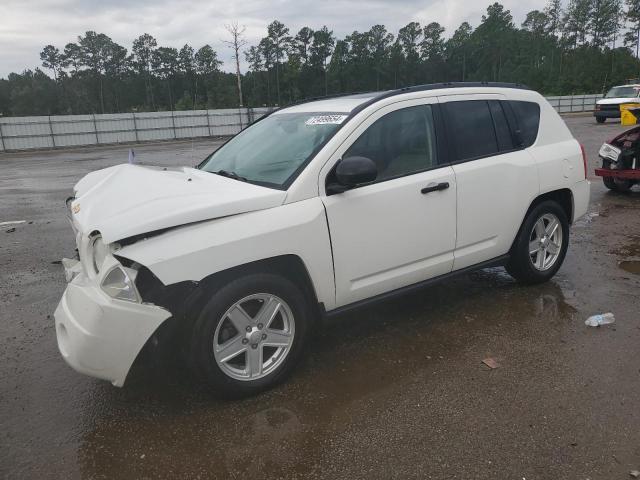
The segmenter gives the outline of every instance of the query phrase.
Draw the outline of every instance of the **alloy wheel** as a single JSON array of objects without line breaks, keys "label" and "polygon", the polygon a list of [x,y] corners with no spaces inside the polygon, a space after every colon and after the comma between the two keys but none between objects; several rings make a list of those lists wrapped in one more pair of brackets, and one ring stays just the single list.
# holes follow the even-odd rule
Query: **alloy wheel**
[{"label": "alloy wheel", "polygon": [[555,264],[559,257],[562,249],[563,235],[562,226],[557,216],[551,213],[546,213],[537,220],[531,232],[529,240],[529,256],[533,266],[540,271],[545,271],[551,268]]},{"label": "alloy wheel", "polygon": [[247,381],[256,380],[270,374],[283,363],[292,346],[295,334],[295,320],[291,309],[287,303],[275,294],[259,293],[247,296],[236,302],[225,312],[214,333],[213,346],[214,357],[219,368],[227,375],[235,379]]}]

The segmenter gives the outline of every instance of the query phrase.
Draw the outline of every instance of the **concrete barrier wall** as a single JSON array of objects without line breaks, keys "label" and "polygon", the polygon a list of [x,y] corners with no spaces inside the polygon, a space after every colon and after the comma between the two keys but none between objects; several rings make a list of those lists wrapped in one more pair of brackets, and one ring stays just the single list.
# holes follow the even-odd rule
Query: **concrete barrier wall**
[{"label": "concrete barrier wall", "polygon": [[560,113],[582,112],[589,111],[593,111],[597,100],[601,99],[604,95],[596,94],[590,94],[588,95],[560,96],[551,96],[546,98],[553,107]]},{"label": "concrete barrier wall", "polygon": [[[143,142],[217,136],[232,136],[246,126],[270,111],[269,108],[242,109],[231,109],[131,113],[88,115],[45,116],[21,117],[0,117],[0,152],[36,149],[49,149],[69,147]],[[553,107],[561,113],[592,111],[601,94],[546,97]]]},{"label": "concrete barrier wall", "polygon": [[130,143],[218,136],[232,136],[271,110],[267,108],[235,109],[203,110],[165,112],[122,113],[118,114],[17,117],[0,118],[0,151],[12,151],[36,149],[49,149],[79,146]]}]

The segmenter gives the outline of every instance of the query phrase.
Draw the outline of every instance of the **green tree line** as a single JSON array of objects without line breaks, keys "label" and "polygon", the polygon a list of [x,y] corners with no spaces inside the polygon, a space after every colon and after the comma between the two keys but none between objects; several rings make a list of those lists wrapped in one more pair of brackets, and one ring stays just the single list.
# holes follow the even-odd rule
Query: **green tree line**
[{"label": "green tree line", "polygon": [[426,24],[411,22],[392,34],[384,25],[375,25],[365,32],[355,32],[338,39],[326,25],[316,29],[305,26],[296,33],[277,20],[269,24],[264,38],[245,49],[244,38],[235,38],[244,51],[234,50],[234,58],[244,54],[248,71],[239,76],[222,71],[218,54],[209,44],[196,49],[186,43],[181,49],[160,46],[154,37],[145,33],[134,40],[130,51],[102,33],[90,31],[62,48],[47,44],[41,52],[42,67],[9,74],[8,79],[0,79],[0,111],[5,115],[69,114],[238,107],[240,87],[244,106],[276,106],[311,97],[338,93],[389,89],[418,84],[451,81],[502,81],[523,83],[547,95],[603,92],[608,87],[640,76],[640,0],[550,0],[544,9],[530,11],[520,26],[515,25],[511,12],[498,3],[490,5],[475,28],[465,21],[449,35],[437,21]]}]

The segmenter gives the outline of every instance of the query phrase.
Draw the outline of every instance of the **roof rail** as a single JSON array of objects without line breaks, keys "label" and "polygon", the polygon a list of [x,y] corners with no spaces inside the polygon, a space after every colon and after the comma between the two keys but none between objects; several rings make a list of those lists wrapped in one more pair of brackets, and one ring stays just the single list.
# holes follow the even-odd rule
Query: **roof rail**
[{"label": "roof rail", "polygon": [[[443,83],[425,84],[405,87],[381,92],[370,99],[357,106],[351,113],[357,113],[372,104],[385,98],[407,93],[442,89],[457,88],[482,87],[507,88],[530,90],[528,86],[519,83],[501,82],[441,82]],[[296,101],[276,109],[277,110],[316,101],[343,97],[360,94],[375,93],[371,91],[361,91],[359,92],[353,92],[311,97]]]},{"label": "roof rail", "polygon": [[411,86],[385,92],[357,106],[351,113],[351,116],[361,111],[367,107],[383,99],[402,94],[414,92],[454,88],[477,87],[509,88],[530,90],[530,88],[523,84],[502,82],[442,82],[444,83],[428,84]]},{"label": "roof rail", "polygon": [[530,88],[524,84],[508,82],[493,82],[480,81],[476,82],[444,82],[440,83],[419,85],[406,87],[395,90],[400,92],[415,91],[432,90],[450,88],[484,87],[505,88],[523,89],[530,90]]}]

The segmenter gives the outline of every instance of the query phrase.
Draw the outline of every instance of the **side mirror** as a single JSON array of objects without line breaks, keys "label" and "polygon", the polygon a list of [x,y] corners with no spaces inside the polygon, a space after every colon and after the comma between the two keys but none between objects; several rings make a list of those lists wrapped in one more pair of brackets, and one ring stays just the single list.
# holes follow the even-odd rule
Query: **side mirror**
[{"label": "side mirror", "polygon": [[344,158],[337,164],[335,172],[335,177],[340,186],[345,187],[344,190],[374,181],[377,177],[377,166],[372,160],[366,157],[358,156]]}]

